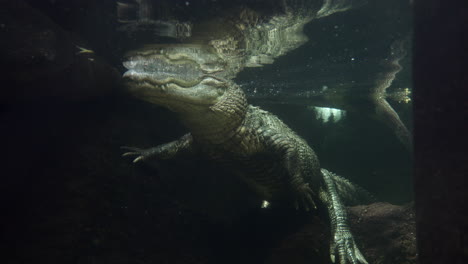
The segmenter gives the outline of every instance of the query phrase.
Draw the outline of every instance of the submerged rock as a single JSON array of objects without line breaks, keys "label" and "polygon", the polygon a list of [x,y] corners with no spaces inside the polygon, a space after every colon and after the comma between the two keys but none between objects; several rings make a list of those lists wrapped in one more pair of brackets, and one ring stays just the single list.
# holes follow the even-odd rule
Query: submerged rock
[{"label": "submerged rock", "polygon": [[386,264],[394,263],[405,264],[416,263],[417,256],[416,243],[416,231],[414,207],[412,203],[401,206],[394,205],[387,203],[374,203],[374,204],[363,206],[353,206],[349,210],[350,225],[357,239],[362,245],[363,253],[369,262],[375,264]]},{"label": "submerged rock", "polygon": [[[416,249],[415,224],[415,219],[414,208],[412,204],[401,206],[394,205],[387,203],[372,203],[374,204],[349,207],[348,214],[350,227],[355,237],[356,241],[361,247],[360,249],[369,263],[376,264],[405,264],[416,263],[417,257]],[[330,263],[328,243],[329,239],[329,234],[327,225],[322,221],[315,217],[295,230],[288,233],[279,241],[272,251],[267,262],[268,264],[285,263],[297,264],[314,263]]]}]

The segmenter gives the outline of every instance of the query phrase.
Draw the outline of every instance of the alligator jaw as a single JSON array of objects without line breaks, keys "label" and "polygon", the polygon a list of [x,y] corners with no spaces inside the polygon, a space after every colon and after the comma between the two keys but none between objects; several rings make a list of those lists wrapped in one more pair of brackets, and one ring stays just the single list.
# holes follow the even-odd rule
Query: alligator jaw
[{"label": "alligator jaw", "polygon": [[140,99],[166,107],[176,112],[183,112],[197,110],[193,107],[197,107],[201,110],[207,110],[210,106],[215,105],[225,92],[227,85],[225,82],[212,77],[206,76],[201,80],[192,86],[182,86],[174,82],[169,82],[161,83],[150,78],[134,78],[129,75],[125,76],[127,89],[131,94]]},{"label": "alligator jaw", "polygon": [[140,83],[145,82],[150,84],[154,86],[162,86],[169,83],[173,83],[178,85],[178,86],[186,88],[194,86],[200,83],[203,78],[207,76],[202,75],[192,79],[188,79],[178,78],[174,76],[169,76],[161,77],[160,78],[161,74],[157,72],[152,73],[134,69],[130,69],[123,74],[123,78],[131,82],[138,82]]},{"label": "alligator jaw", "polygon": [[222,77],[226,69],[226,64],[215,54],[213,50],[208,47],[200,45],[176,45],[155,45],[147,46],[139,50],[133,51],[126,55],[126,59],[123,63],[124,67],[128,69],[124,76],[139,78],[150,78],[161,84],[169,82],[175,82],[182,86],[192,86],[200,82],[203,77],[207,75]]},{"label": "alligator jaw", "polygon": [[123,77],[138,81],[147,79],[152,80],[153,83],[161,85],[167,83],[173,82],[185,87],[193,86],[200,82],[205,74],[201,69],[199,64],[191,60],[178,60],[172,61],[160,55],[147,56],[149,57],[138,56],[132,57],[122,64],[129,70],[124,73]]}]

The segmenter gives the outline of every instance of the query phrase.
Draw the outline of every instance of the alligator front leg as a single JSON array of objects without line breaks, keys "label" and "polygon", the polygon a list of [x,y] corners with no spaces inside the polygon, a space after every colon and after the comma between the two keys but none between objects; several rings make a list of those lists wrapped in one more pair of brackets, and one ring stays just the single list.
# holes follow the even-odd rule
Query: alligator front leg
[{"label": "alligator front leg", "polygon": [[320,198],[327,205],[329,214],[331,221],[332,235],[330,247],[330,256],[333,263],[335,263],[336,255],[338,252],[340,264],[345,264],[349,262],[353,264],[366,264],[368,263],[358,248],[350,231],[347,222],[346,210],[339,198],[337,189],[333,180],[333,174],[325,169],[321,169],[324,180],[327,190],[322,190],[320,193]]},{"label": "alligator front leg", "polygon": [[128,151],[121,156],[129,156],[136,158],[132,161],[135,163],[147,160],[151,158],[160,159],[171,159],[182,153],[186,153],[191,151],[192,147],[192,138],[191,134],[187,134],[179,139],[171,142],[154,147],[146,149],[142,149],[133,147],[120,147],[123,149]]}]

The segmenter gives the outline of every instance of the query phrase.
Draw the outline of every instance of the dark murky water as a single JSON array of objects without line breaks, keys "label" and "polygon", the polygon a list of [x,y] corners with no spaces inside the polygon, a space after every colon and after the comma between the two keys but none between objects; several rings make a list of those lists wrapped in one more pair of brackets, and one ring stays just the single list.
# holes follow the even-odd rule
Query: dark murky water
[{"label": "dark murky water", "polygon": [[[3,227],[5,242],[10,252],[7,263],[177,263],[307,263],[328,261],[328,222],[318,213],[307,216],[294,211],[259,210],[252,205],[256,198],[241,181],[220,166],[198,159],[134,166],[129,159],[122,158],[120,146],[150,147],[174,140],[188,131],[178,122],[177,115],[161,107],[141,101],[129,95],[121,81],[126,53],[145,44],[181,44],[210,37],[210,30],[219,26],[205,21],[214,16],[221,16],[243,7],[264,12],[270,17],[282,8],[276,1],[152,1],[148,14],[138,13],[118,14],[116,1],[66,0],[20,1],[2,1],[0,20],[2,70],[1,128],[5,139],[7,161],[0,185],[5,216],[8,224]],[[411,7],[408,1],[378,0],[308,22],[303,29],[308,41],[280,56],[259,59],[261,67],[239,67],[226,74],[246,92],[249,102],[275,114],[307,141],[316,152],[323,167],[347,178],[373,193],[379,201],[394,204],[352,209],[350,218],[355,223],[366,217],[370,219],[368,231],[358,229],[356,236],[365,254],[372,251],[377,234],[397,225],[402,229],[390,239],[382,238],[380,251],[368,256],[369,263],[415,263],[414,215],[409,204],[412,200],[412,156],[408,141],[412,130],[411,75]],[[378,98],[390,104],[392,112],[384,115],[373,98]],[[201,73],[181,66],[163,74],[168,76],[178,71]],[[129,0],[120,3],[132,8],[138,4]],[[322,1],[312,1],[310,8],[319,8]],[[384,252],[389,244],[399,249],[392,252]],[[141,16],[152,16],[152,22],[142,21]],[[401,137],[401,126],[410,134]],[[387,116],[396,114],[399,123]],[[123,16],[131,21],[118,21]],[[207,29],[197,31],[197,25]]]}]

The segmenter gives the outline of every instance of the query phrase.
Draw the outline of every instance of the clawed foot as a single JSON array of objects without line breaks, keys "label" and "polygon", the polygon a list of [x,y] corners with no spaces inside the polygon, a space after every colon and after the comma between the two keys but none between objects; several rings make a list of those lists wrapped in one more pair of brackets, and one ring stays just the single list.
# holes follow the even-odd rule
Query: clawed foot
[{"label": "clawed foot", "polygon": [[122,146],[121,149],[128,151],[130,152],[126,152],[121,156],[125,157],[129,156],[132,157],[136,157],[133,161],[133,163],[137,163],[137,162],[146,160],[154,154],[153,148],[147,149],[142,149],[134,147],[132,147]]},{"label": "clawed foot", "polygon": [[349,263],[354,264],[368,264],[364,257],[358,248],[353,238],[352,234],[348,231],[336,231],[333,235],[333,239],[330,248],[330,256],[333,263],[335,263],[336,258],[336,254],[338,254],[340,264],[345,264]]},{"label": "clawed foot", "polygon": [[294,205],[296,209],[302,208],[307,211],[310,211],[311,209],[315,209],[317,208],[315,203],[312,197],[314,197],[314,194],[308,183],[303,183],[296,191],[296,195],[297,193],[295,200]]}]

